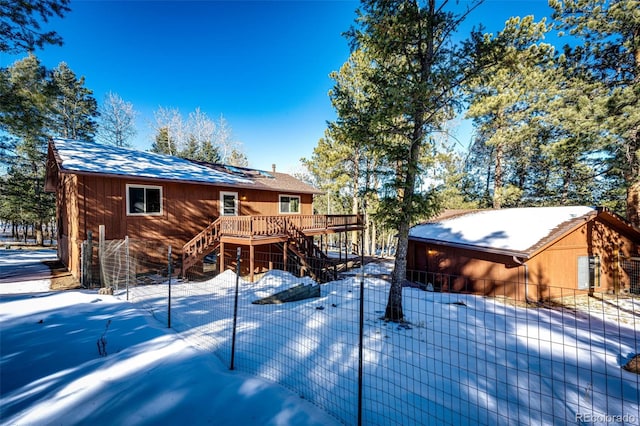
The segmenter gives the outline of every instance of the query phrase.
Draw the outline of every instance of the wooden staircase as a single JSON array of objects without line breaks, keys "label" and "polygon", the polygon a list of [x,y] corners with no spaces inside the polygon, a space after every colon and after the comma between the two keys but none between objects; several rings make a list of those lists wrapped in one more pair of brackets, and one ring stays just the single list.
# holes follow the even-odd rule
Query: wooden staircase
[{"label": "wooden staircase", "polygon": [[[325,255],[319,247],[294,222],[291,218],[284,216],[261,217],[259,222],[263,225],[257,235],[264,236],[265,234],[285,237],[288,243],[287,247],[298,259],[300,264],[316,281],[325,282],[331,279],[329,268],[332,264],[329,257]],[[220,217],[183,246],[182,253],[182,274],[184,278],[188,270],[218,248],[220,244],[221,237],[225,235],[243,236],[249,239],[252,233],[248,234],[236,225],[241,222],[228,218]]]},{"label": "wooden staircase", "polygon": [[333,276],[328,269],[332,264],[329,257],[314,243],[312,239],[307,236],[297,227],[289,221],[286,221],[285,229],[289,239],[288,249],[299,259],[301,266],[305,268],[313,279],[318,282],[330,282]]},{"label": "wooden staircase", "polygon": [[192,239],[183,246],[182,253],[182,276],[184,277],[187,270],[202,260],[219,246],[221,231],[221,219],[218,218]]}]

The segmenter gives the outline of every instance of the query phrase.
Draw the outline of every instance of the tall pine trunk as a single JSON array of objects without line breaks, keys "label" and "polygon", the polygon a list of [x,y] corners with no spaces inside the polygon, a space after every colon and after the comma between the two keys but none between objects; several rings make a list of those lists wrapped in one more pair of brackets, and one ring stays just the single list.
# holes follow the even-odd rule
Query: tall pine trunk
[{"label": "tall pine trunk", "polygon": [[503,148],[502,144],[497,144],[495,151],[494,176],[493,209],[499,209],[502,207],[503,187],[503,177],[504,173],[503,168],[503,159],[504,155]]},{"label": "tall pine trunk", "polygon": [[627,219],[631,224],[637,228],[640,228],[640,180],[638,180],[630,186],[627,190],[627,198],[626,202],[627,206],[626,211]]},{"label": "tall pine trunk", "polygon": [[44,244],[43,233],[42,228],[43,230],[43,225],[42,221],[40,221],[34,225],[35,242],[37,246],[43,246]]},{"label": "tall pine trunk", "polygon": [[[406,279],[407,271],[407,258],[409,230],[412,222],[413,200],[418,172],[418,166],[421,153],[421,147],[424,142],[423,123],[419,119],[414,122],[414,128],[411,147],[409,153],[408,163],[403,178],[404,185],[399,195],[399,201],[401,208],[402,219],[399,223],[397,236],[398,238],[393,272],[391,278],[391,285],[386,309],[384,319],[389,321],[400,322],[404,320],[404,316],[402,302],[402,288]],[[420,118],[420,113],[415,115]]]}]

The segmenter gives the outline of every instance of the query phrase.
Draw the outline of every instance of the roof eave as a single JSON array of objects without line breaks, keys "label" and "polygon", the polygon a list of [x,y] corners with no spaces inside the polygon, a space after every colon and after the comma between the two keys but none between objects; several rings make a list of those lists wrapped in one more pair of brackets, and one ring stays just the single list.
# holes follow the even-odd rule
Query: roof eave
[{"label": "roof eave", "polygon": [[142,176],[122,175],[121,174],[73,170],[61,168],[59,161],[58,163],[59,172],[63,174],[71,174],[87,176],[95,176],[111,178],[126,179],[137,181],[145,181],[157,183],[167,182],[209,186],[226,187],[248,189],[275,192],[284,192],[300,194],[315,194],[315,192],[304,190],[296,190],[277,188],[268,188],[256,186],[256,184],[252,182],[241,183],[221,182],[204,182],[195,180],[163,178]]},{"label": "roof eave", "polygon": [[637,228],[632,224],[625,219],[609,209],[605,207],[598,207],[598,216],[602,217],[605,221],[619,230],[619,231],[634,237],[640,241],[640,229]]},{"label": "roof eave", "polygon": [[[62,162],[55,147],[51,138],[48,143],[47,161],[45,179],[45,183],[44,188],[45,192],[56,192],[57,186],[57,176],[61,171],[61,166]],[[51,170],[55,167],[58,171]]]},{"label": "roof eave", "polygon": [[410,236],[409,239],[430,244],[457,248],[493,254],[514,257],[514,256],[522,260],[527,260],[532,257],[532,253],[528,251],[512,250],[481,246],[476,246],[476,245],[460,243],[417,237]]}]

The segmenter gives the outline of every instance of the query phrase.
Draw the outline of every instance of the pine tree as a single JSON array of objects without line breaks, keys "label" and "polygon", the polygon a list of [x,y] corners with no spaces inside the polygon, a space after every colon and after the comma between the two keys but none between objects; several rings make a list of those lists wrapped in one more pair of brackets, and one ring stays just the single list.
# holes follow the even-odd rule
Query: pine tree
[{"label": "pine tree", "polygon": [[0,52],[16,53],[25,52],[33,52],[35,48],[43,48],[46,44],[62,45],[62,38],[54,31],[43,31],[41,27],[43,23],[47,23],[52,16],[63,17],[65,13],[70,11],[69,0],[32,0],[28,1],[0,1]]},{"label": "pine tree", "polygon": [[171,155],[175,155],[177,149],[175,146],[175,141],[169,137],[169,131],[166,127],[158,129],[155,139],[150,150],[151,152]]},{"label": "pine tree", "polygon": [[421,217],[433,215],[438,209],[436,193],[419,188],[419,179],[425,163],[425,155],[433,152],[433,134],[441,132],[443,123],[452,118],[458,99],[457,93],[462,77],[462,62],[466,57],[452,41],[452,35],[466,14],[456,15],[445,10],[446,0],[437,5],[435,0],[426,0],[423,4],[416,1],[382,1],[373,0],[362,2],[355,27],[349,32],[352,44],[365,52],[371,63],[366,85],[367,95],[376,100],[376,108],[359,117],[359,122],[370,123],[367,128],[376,130],[370,143],[379,154],[389,173],[381,178],[383,187],[378,216],[386,218],[386,223],[395,230],[398,238],[395,261],[388,301],[384,317],[391,321],[402,321],[404,317],[402,306],[402,286],[405,279],[409,228]]},{"label": "pine tree", "polygon": [[[472,118],[476,126],[479,142],[489,149],[476,150],[476,154],[489,154],[493,165],[490,172],[492,184],[491,195],[493,208],[518,205],[524,201],[526,188],[532,167],[531,160],[538,149],[546,105],[557,95],[548,75],[554,71],[548,64],[554,60],[553,46],[540,42],[549,30],[544,20],[536,24],[530,16],[523,18],[512,18],[507,21],[504,29],[495,37],[485,35],[483,53],[500,59],[467,82],[466,89],[470,96],[470,105],[466,116]],[[481,147],[476,143],[475,148]]]},{"label": "pine tree", "polygon": [[[240,167],[248,167],[249,164],[246,155],[242,152],[236,149],[234,149],[228,157],[226,163],[227,164]],[[216,149],[212,146],[207,150],[203,145],[203,153],[211,152],[212,154],[209,154],[211,158],[220,158]],[[221,161],[218,159],[216,160],[206,160],[204,161],[215,162]],[[214,152],[217,157],[215,157],[212,155]]]},{"label": "pine tree", "polygon": [[55,92],[52,88],[47,71],[33,54],[7,68],[1,70],[3,85],[8,90],[0,95],[0,128],[3,132],[0,159],[8,170],[3,183],[3,196],[9,200],[9,215],[15,220],[24,224],[35,223],[37,243],[42,244],[42,225],[50,220],[54,201],[52,195],[44,193],[44,183],[46,163],[47,130],[49,126],[51,106]]},{"label": "pine tree", "polygon": [[51,133],[55,136],[60,136],[64,138],[92,141],[96,133],[97,103],[91,90],[85,87],[85,77],[77,78],[75,74],[63,61],[53,71],[52,82],[55,93],[55,99],[52,107]]},{"label": "pine tree", "polygon": [[[618,187],[627,192],[624,198],[627,219],[636,226],[640,228],[640,196],[637,192],[640,188],[640,104],[640,13],[640,0],[551,0],[550,5],[554,10],[554,16],[560,27],[572,36],[572,41],[564,49],[567,62],[566,72],[581,85],[581,98],[588,98],[591,114],[581,114],[579,124],[584,129],[588,129],[591,137],[596,139],[606,156],[599,156],[607,161],[603,168],[612,182],[619,182]],[[576,101],[575,108],[576,114],[583,105]],[[610,194],[615,195],[615,183]]]},{"label": "pine tree", "polygon": [[54,196],[44,192],[48,139],[55,135],[91,139],[94,130],[95,102],[91,96],[91,91],[84,87],[84,79],[78,80],[75,75],[65,64],[61,64],[54,72],[47,70],[34,55],[31,54],[7,68],[0,70],[2,89],[0,96],[0,130],[2,130],[0,159],[8,171],[3,183],[3,193],[10,201],[9,213],[16,221],[35,224],[37,243],[42,244],[42,226],[51,220],[54,214]]}]

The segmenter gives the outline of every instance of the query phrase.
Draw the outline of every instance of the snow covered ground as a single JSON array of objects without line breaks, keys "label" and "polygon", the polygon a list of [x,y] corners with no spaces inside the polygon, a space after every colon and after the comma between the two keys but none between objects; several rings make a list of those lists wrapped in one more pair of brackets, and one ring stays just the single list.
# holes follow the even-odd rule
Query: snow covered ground
[{"label": "snow covered ground", "polygon": [[[143,424],[309,424],[356,423],[360,282],[364,281],[363,425],[417,424],[640,424],[640,376],[620,368],[629,358],[640,351],[640,300],[634,297],[595,305],[533,309],[508,305],[496,299],[468,295],[426,292],[411,288],[404,289],[404,309],[410,323],[400,325],[381,321],[389,284],[373,275],[388,274],[391,264],[367,264],[364,279],[358,274],[321,286],[321,297],[279,305],[255,305],[250,302],[307,281],[281,271],[271,271],[254,284],[238,279],[239,299],[234,371],[229,372],[236,277],[230,270],[207,282],[172,284],[172,330],[166,329],[167,284],[130,288],[128,302],[122,289],[117,296],[98,296],[95,291],[48,292],[0,297],[2,394],[0,401],[2,424],[84,423]],[[99,356],[97,342],[105,336],[107,356]]]},{"label": "snow covered ground", "polygon": [[[160,424],[271,425],[331,425],[339,423],[320,409],[279,385],[246,374],[228,370],[213,354],[192,347],[176,333],[130,303],[111,296],[99,296],[96,291],[48,292],[49,279],[8,282],[8,276],[16,276],[19,268],[31,275],[44,273],[40,260],[55,259],[55,252],[45,250],[36,252],[0,251],[0,356],[0,423],[4,425],[64,425],[81,424],[156,425]],[[104,336],[106,356],[99,355],[98,342]]]}]

